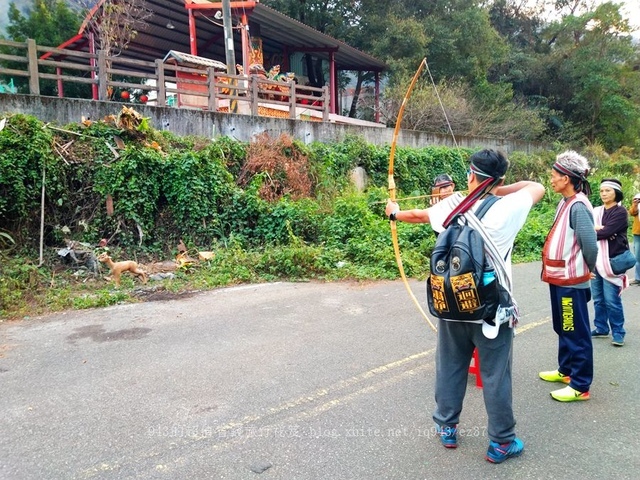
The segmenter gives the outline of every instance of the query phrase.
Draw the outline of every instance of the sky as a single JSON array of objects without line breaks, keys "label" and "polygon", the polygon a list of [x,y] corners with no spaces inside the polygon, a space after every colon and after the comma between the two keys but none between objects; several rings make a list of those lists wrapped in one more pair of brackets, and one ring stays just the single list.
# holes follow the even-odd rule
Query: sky
[{"label": "sky", "polygon": [[[8,21],[8,11],[11,0],[0,0],[0,33],[3,34],[5,33],[4,30]],[[27,3],[23,1],[19,3]],[[17,3],[14,1],[15,5]]]},{"label": "sky", "polygon": [[[640,0],[626,0],[625,5],[623,11],[627,16],[629,18],[630,22],[636,29],[640,29]],[[635,32],[635,36],[637,37],[639,32]]]}]

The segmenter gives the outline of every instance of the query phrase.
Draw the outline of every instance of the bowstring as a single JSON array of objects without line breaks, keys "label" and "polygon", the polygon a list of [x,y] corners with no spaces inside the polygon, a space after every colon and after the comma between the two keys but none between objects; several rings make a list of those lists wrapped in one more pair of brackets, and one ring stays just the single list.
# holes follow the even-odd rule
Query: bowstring
[{"label": "bowstring", "polygon": [[436,96],[442,111],[450,134],[451,134],[455,148],[457,149],[459,148],[448,117],[446,110],[440,96],[436,85],[430,70],[430,69],[427,61],[425,57],[425,66],[433,87]]}]

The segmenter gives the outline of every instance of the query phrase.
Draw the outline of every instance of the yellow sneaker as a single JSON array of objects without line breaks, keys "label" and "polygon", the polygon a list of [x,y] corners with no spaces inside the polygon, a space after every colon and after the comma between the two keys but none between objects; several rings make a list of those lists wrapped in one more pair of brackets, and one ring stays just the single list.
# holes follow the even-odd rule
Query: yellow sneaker
[{"label": "yellow sneaker", "polygon": [[576,390],[569,386],[564,387],[564,388],[550,392],[550,394],[555,400],[563,402],[582,401],[589,400],[590,396],[589,392],[581,392]]},{"label": "yellow sneaker", "polygon": [[570,383],[570,376],[562,374],[557,370],[553,371],[544,371],[539,373],[539,377],[543,380],[549,382],[558,382],[568,384]]}]

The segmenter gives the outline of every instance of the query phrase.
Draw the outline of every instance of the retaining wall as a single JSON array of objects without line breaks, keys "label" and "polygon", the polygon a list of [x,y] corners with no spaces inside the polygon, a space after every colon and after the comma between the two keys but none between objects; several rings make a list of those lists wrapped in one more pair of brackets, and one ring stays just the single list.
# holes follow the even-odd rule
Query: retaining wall
[{"label": "retaining wall", "polygon": [[[363,137],[366,142],[377,145],[391,144],[393,136],[393,129],[274,118],[213,112],[195,109],[126,104],[133,107],[144,116],[149,118],[152,126],[160,130],[168,130],[178,135],[195,135],[207,137],[228,136],[241,141],[250,141],[253,136],[266,132],[273,137],[277,137],[284,133],[305,143],[342,141],[348,135]],[[52,122],[61,126],[86,119],[98,120],[108,115],[118,114],[124,104],[115,102],[0,93],[0,117],[10,113],[20,113],[32,115],[45,122]],[[540,144],[493,138],[457,136],[456,141],[459,146],[476,150],[482,148],[500,148],[508,154],[514,151],[531,153],[546,147]],[[409,130],[400,130],[397,145],[417,148],[432,145],[454,146],[453,139],[449,136]]]}]

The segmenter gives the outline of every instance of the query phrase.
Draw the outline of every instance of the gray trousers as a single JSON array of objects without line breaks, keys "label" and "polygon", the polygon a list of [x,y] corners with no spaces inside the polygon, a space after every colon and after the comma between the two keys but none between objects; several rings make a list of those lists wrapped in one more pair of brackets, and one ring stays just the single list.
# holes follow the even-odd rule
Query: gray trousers
[{"label": "gray trousers", "polygon": [[441,426],[453,426],[458,425],[468,381],[468,371],[474,348],[478,348],[485,406],[488,417],[488,435],[491,440],[502,444],[510,442],[515,438],[515,421],[512,405],[512,362],[513,330],[506,324],[502,325],[496,338],[491,340],[485,337],[482,332],[482,325],[462,322],[451,322],[440,319],[438,325],[438,341],[436,353],[436,382],[435,391],[436,409],[433,415],[434,421]]}]

